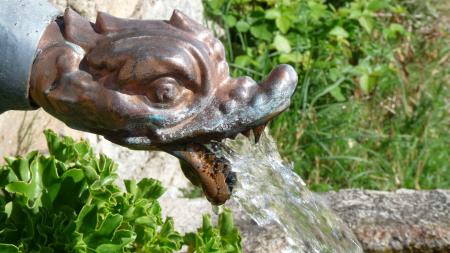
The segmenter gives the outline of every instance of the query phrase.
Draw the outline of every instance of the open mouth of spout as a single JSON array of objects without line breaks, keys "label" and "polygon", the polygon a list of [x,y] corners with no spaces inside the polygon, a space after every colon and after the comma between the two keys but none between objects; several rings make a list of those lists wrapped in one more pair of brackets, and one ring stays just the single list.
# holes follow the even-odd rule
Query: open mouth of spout
[{"label": "open mouth of spout", "polygon": [[[222,205],[230,198],[237,180],[236,173],[232,171],[230,162],[221,156],[220,151],[220,143],[217,139],[204,143],[194,143],[180,144],[165,148],[166,152],[170,153],[180,159],[181,167],[186,177],[196,186],[201,187],[207,199],[214,205]],[[258,142],[261,135],[265,129],[266,123],[244,131],[240,133]],[[235,138],[238,134],[229,138]]]}]

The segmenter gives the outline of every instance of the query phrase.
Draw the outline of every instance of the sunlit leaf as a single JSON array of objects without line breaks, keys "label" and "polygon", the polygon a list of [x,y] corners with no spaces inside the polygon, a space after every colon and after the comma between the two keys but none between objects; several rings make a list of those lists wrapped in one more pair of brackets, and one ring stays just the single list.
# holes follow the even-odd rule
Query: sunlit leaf
[{"label": "sunlit leaf", "polygon": [[283,33],[287,33],[291,26],[291,22],[288,17],[284,16],[280,16],[276,18],[276,25],[279,30]]},{"label": "sunlit leaf", "polygon": [[226,15],[224,19],[225,19],[225,23],[228,25],[226,26],[233,27],[236,25],[237,21],[235,17],[231,15]]},{"label": "sunlit leaf", "polygon": [[240,32],[246,32],[250,29],[250,25],[246,22],[242,20],[239,20],[236,24],[236,29]]},{"label": "sunlit leaf", "polygon": [[269,9],[265,11],[265,18],[271,20],[275,19],[281,16],[281,14],[279,10],[277,9]]},{"label": "sunlit leaf", "polygon": [[348,38],[349,36],[348,32],[343,28],[339,26],[337,26],[333,28],[329,33],[329,34],[338,38]]},{"label": "sunlit leaf", "polygon": [[275,37],[275,38],[273,43],[277,51],[284,53],[288,53],[291,51],[291,47],[289,42],[287,38],[279,34],[278,33]]},{"label": "sunlit leaf", "polygon": [[261,24],[263,25],[258,25],[250,27],[250,31],[252,35],[256,38],[261,39],[266,41],[270,41],[271,40],[273,36],[271,32],[268,29],[266,24]]},{"label": "sunlit leaf", "polygon": [[365,16],[361,16],[358,20],[361,26],[365,29],[367,33],[371,33],[373,28],[373,21],[371,17]]},{"label": "sunlit leaf", "polygon": [[373,0],[371,1],[370,1],[367,8],[371,11],[376,12],[388,7],[389,7],[389,3],[388,0]]}]

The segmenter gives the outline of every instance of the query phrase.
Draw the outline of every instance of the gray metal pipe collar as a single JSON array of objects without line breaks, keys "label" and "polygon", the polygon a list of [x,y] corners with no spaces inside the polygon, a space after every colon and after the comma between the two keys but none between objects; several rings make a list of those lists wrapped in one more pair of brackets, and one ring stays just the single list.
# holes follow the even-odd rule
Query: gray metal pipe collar
[{"label": "gray metal pipe collar", "polygon": [[45,0],[0,0],[0,113],[9,110],[21,110],[34,109],[30,102],[28,93],[29,89],[29,79],[33,61],[37,53],[37,47],[40,39],[49,23],[56,19],[57,16],[61,15],[61,12]]}]

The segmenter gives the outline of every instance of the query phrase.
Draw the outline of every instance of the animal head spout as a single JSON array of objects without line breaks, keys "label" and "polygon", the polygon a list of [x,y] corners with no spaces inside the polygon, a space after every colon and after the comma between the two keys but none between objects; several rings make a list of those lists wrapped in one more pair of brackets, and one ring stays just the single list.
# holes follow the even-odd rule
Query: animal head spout
[{"label": "animal head spout", "polygon": [[[179,11],[174,11],[169,21],[153,20],[128,20],[116,18],[104,13],[99,13],[95,24],[91,24],[69,9],[65,14],[65,39],[84,48],[85,56],[79,67],[90,73],[95,81],[108,89],[120,92],[130,101],[140,101],[140,106],[132,111],[123,110],[123,114],[132,113],[132,120],[123,123],[126,127],[111,132],[105,136],[112,141],[136,149],[156,148],[165,150],[175,155],[185,162],[184,171],[191,181],[202,186],[211,202],[221,204],[230,196],[231,183],[235,180],[234,175],[224,163],[214,156],[208,156],[204,144],[245,133],[252,129],[257,133],[261,132],[267,122],[288,107],[290,98],[294,91],[297,83],[297,75],[290,65],[277,66],[266,79],[259,83],[248,77],[231,78],[222,43],[207,29]],[[112,102],[112,106],[121,106]]]}]

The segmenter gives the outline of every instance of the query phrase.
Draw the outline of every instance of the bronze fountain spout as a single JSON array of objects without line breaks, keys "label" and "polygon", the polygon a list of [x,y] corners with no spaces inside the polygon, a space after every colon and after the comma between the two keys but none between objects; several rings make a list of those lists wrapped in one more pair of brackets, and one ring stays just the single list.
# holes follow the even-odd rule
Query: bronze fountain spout
[{"label": "bronze fountain spout", "polygon": [[236,179],[227,162],[215,155],[209,144],[253,130],[256,136],[260,134],[267,122],[287,108],[297,84],[297,74],[290,65],[281,65],[275,68],[265,80],[258,84],[249,77],[230,78],[223,45],[204,27],[178,11],[174,12],[169,20],[129,20],[117,18],[104,13],[98,14],[95,24],[89,22],[68,8],[64,15],[48,26],[39,44],[39,53],[34,61],[30,81],[30,94],[33,102],[74,128],[102,135],[112,142],[134,149],[146,150],[157,149],[168,152],[181,159],[183,171],[193,184],[201,186],[210,203],[220,205],[230,198],[233,185]]}]

